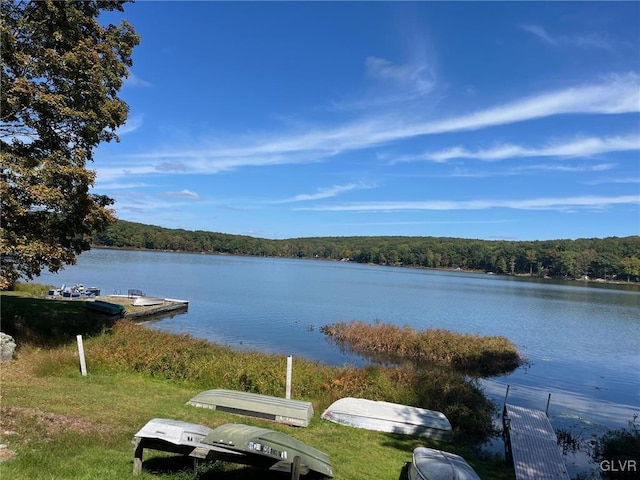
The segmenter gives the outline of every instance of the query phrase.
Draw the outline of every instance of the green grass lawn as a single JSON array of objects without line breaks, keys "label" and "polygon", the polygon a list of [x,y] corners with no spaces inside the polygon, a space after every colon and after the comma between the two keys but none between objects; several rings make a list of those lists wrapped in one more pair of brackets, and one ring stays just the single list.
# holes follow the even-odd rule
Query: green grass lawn
[{"label": "green grass lawn", "polygon": [[[14,455],[0,463],[0,479],[119,479],[132,477],[133,453],[131,442],[136,431],[153,418],[167,418],[214,427],[226,423],[243,423],[277,430],[292,436],[330,455],[336,480],[398,480],[404,463],[411,460],[411,451],[418,446],[430,446],[461,454],[484,480],[514,479],[513,472],[501,459],[479,457],[463,436],[456,436],[452,442],[436,442],[428,439],[374,432],[342,426],[320,419],[320,412],[333,397],[349,390],[325,390],[343,385],[346,374],[360,375],[357,369],[347,370],[301,361],[294,364],[293,397],[312,401],[317,413],[308,428],[298,428],[184,405],[195,393],[212,388],[227,388],[240,378],[253,378],[252,389],[261,388],[267,395],[284,389],[279,379],[271,380],[274,374],[265,367],[276,357],[253,352],[239,353],[182,335],[171,335],[134,325],[113,328],[102,319],[80,309],[79,302],[63,302],[24,297],[2,295],[3,332],[5,324],[13,328],[18,347],[15,359],[0,365],[1,402],[0,421],[0,440]],[[145,450],[142,479],[287,479],[289,475],[268,473],[261,469],[219,462],[200,465],[195,471],[192,460],[152,450]],[[88,377],[80,375],[75,334],[86,335]],[[146,365],[143,360],[170,345],[176,345],[167,357],[155,357]],[[394,386],[368,384],[364,391],[386,391]],[[380,375],[366,380],[375,383],[384,376]],[[182,369],[188,371],[182,376],[175,374]],[[172,364],[162,369],[162,362]],[[266,391],[274,382],[273,391]]]}]

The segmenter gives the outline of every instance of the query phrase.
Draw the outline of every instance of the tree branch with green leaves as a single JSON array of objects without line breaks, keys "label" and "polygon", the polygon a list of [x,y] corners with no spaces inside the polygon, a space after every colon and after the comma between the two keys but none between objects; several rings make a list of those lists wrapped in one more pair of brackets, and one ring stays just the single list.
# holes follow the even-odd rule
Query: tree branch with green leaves
[{"label": "tree branch with green leaves", "polygon": [[54,273],[65,265],[75,263],[76,256],[90,247],[91,236],[115,221],[111,198],[89,192],[95,181],[95,172],[86,167],[93,160],[94,150],[101,142],[120,141],[115,130],[125,123],[128,115],[128,105],[117,96],[132,64],[132,53],[140,38],[125,20],[118,25],[103,25],[98,21],[102,12],[123,11],[126,1],[109,1],[10,1],[0,3],[0,30],[2,46],[1,96],[0,103],[1,206],[0,243],[1,265],[0,289],[9,288],[19,277],[34,278],[46,267]]}]

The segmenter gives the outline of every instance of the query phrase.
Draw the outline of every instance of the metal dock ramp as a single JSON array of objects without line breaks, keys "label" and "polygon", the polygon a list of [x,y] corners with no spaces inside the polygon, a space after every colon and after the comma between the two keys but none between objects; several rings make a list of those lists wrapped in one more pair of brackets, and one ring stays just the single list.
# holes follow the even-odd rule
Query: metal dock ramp
[{"label": "metal dock ramp", "polygon": [[508,459],[512,459],[517,480],[569,480],[569,475],[560,449],[557,443],[557,438],[546,413],[539,410],[506,404],[506,398],[503,413],[503,424],[505,440],[505,452]]}]

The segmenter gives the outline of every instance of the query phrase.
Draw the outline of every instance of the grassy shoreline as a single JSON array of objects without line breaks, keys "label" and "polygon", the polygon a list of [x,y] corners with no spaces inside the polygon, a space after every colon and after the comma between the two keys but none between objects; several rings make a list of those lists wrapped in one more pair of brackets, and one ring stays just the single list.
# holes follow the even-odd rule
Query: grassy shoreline
[{"label": "grassy shoreline", "polygon": [[[300,359],[294,362],[292,396],[313,402],[316,414],[309,428],[303,429],[186,406],[185,402],[201,390],[213,388],[230,388],[280,396],[284,394],[286,357],[250,351],[238,351],[188,336],[164,333],[124,320],[97,330],[89,321],[81,322],[82,312],[66,312],[55,319],[58,329],[64,329],[64,320],[70,318],[68,341],[25,343],[16,335],[19,346],[15,360],[1,364],[0,441],[17,454],[0,465],[0,478],[120,478],[131,474],[133,458],[130,442],[136,431],[152,418],[171,418],[214,427],[228,422],[258,425],[284,432],[330,454],[337,480],[397,479],[404,463],[410,460],[413,447],[432,446],[457,453],[466,458],[482,478],[500,480],[513,479],[513,472],[500,458],[489,458],[478,454],[470,438],[482,431],[484,420],[472,428],[465,420],[491,413],[493,407],[473,384],[464,386],[440,371],[423,372],[418,375],[391,367],[336,367]],[[344,396],[360,396],[437,409],[446,413],[457,431],[452,442],[446,442],[373,432],[341,426],[320,419],[319,414],[331,401]],[[268,478],[263,471],[217,462],[195,475],[191,464],[185,465],[158,452],[146,453],[142,478],[196,478],[247,479]],[[79,373],[75,336],[78,328],[88,328],[85,346],[89,376],[83,378]],[[25,332],[35,325],[47,326],[47,319],[37,319],[38,310],[32,310],[32,319],[19,315]],[[11,296],[3,296],[3,330],[11,321]]]}]

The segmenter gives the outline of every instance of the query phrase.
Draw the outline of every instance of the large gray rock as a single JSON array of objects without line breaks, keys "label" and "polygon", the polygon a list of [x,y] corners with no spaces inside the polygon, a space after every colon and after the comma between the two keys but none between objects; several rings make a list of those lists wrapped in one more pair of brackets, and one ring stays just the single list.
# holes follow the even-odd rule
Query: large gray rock
[{"label": "large gray rock", "polygon": [[12,360],[16,346],[14,339],[10,335],[0,332],[0,361]]}]

